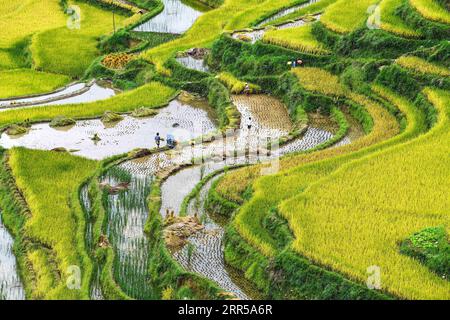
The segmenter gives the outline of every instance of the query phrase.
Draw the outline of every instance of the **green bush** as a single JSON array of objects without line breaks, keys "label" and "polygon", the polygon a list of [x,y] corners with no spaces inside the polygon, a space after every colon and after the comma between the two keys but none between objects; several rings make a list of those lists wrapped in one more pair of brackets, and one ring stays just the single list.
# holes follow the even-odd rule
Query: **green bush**
[{"label": "green bush", "polygon": [[414,99],[420,91],[421,89],[417,81],[412,78],[407,71],[400,67],[396,65],[392,65],[384,68],[382,70],[375,81],[395,91],[404,96]]},{"label": "green bush", "polygon": [[281,252],[270,265],[269,272],[271,276],[270,280],[271,282],[270,291],[273,298],[278,299],[345,300],[372,300],[389,299],[389,296],[375,290],[370,290],[366,286],[352,282],[338,274],[324,269],[311,263],[310,261],[300,256],[291,250],[288,249]]},{"label": "green bush", "polygon": [[401,253],[405,254],[417,259],[431,270],[440,276],[448,280],[450,275],[450,245],[448,236],[444,227],[434,227],[432,228],[428,228],[414,234],[400,244],[400,249]]},{"label": "green bush", "polygon": [[313,22],[311,32],[313,36],[317,39],[318,39],[328,47],[330,48],[334,48],[339,40],[340,40],[340,36],[336,33],[330,30],[324,26],[324,24],[319,21],[314,23]]},{"label": "green bush", "polygon": [[280,75],[291,69],[287,62],[292,60],[301,59],[308,65],[315,66],[323,65],[331,59],[328,57],[318,56],[302,53],[272,45],[259,42],[253,45],[234,39],[227,35],[222,35],[213,45],[210,59],[212,66],[215,70],[221,70],[228,71],[238,77],[259,77]]},{"label": "green bush", "polygon": [[362,28],[342,37],[336,44],[334,48],[341,55],[349,57],[367,57],[381,59],[395,58],[403,54],[417,49],[421,47],[430,47],[436,44],[436,41],[430,40],[416,40],[399,37],[379,29],[370,29]]},{"label": "green bush", "polygon": [[412,55],[420,57],[430,62],[435,63],[441,64],[445,66],[450,68],[450,41],[443,41],[435,46],[427,48],[420,48],[416,51],[412,53]]}]

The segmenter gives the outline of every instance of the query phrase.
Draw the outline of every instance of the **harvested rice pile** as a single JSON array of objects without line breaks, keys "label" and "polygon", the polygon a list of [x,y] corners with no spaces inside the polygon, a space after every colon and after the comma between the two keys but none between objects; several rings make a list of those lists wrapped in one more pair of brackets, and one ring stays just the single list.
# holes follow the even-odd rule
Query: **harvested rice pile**
[{"label": "harvested rice pile", "polygon": [[103,59],[102,64],[106,67],[112,69],[123,69],[134,57],[134,55],[126,53],[113,53],[108,55]]}]

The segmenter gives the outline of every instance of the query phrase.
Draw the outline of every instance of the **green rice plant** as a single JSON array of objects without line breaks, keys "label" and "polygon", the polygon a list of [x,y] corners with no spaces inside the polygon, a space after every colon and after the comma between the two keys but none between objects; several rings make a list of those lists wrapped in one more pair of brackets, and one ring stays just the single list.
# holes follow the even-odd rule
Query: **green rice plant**
[{"label": "green rice plant", "polygon": [[[244,92],[245,88],[246,82],[240,80],[235,77],[230,73],[226,72],[223,72],[218,75],[219,82],[220,80],[228,89],[233,94],[240,94]],[[257,85],[249,83],[250,93],[253,93],[252,94],[261,92],[261,87]]]},{"label": "green rice plant", "polygon": [[70,78],[66,76],[43,72],[39,72],[27,69],[20,69],[16,70],[12,70],[0,71],[0,98],[5,98],[14,97],[37,94],[45,92],[50,92],[67,84],[70,82]]},{"label": "green rice plant", "polygon": [[361,27],[366,21],[369,16],[368,10],[370,6],[377,4],[381,0],[340,0],[327,7],[320,21],[329,29],[335,32],[343,34],[351,32]]},{"label": "green rice plant", "polygon": [[329,54],[330,52],[326,49],[324,44],[317,40],[311,32],[312,26],[309,24],[300,27],[276,30],[276,29],[267,31],[263,38],[263,42],[267,43],[281,46],[303,52],[308,53],[321,55],[322,54]]},{"label": "green rice plant", "polygon": [[31,267],[34,273],[36,278],[35,283],[37,284],[32,292],[32,299],[44,299],[47,293],[55,287],[57,280],[53,269],[49,268],[52,264],[49,254],[51,254],[50,250],[41,249],[37,249],[28,253],[27,257]]},{"label": "green rice plant", "polygon": [[114,253],[114,257],[112,265],[112,272],[115,281],[128,296],[139,299],[149,299],[154,298],[154,294],[153,289],[146,280],[148,277],[148,259],[149,245],[146,237],[134,235],[125,236],[131,223],[139,223],[132,219],[140,219],[143,226],[148,216],[146,203],[147,197],[151,191],[150,186],[154,177],[149,176],[141,178],[132,176],[129,171],[118,167],[111,167],[107,172],[103,179],[109,183],[115,184],[125,182],[130,183],[129,188],[120,192],[117,196],[111,196],[106,189],[103,195],[103,202],[107,215],[106,230],[108,239],[112,246]]},{"label": "green rice plant", "polygon": [[[374,124],[371,132],[366,136],[354,142],[349,146],[324,150],[310,153],[291,156],[281,159],[280,163],[282,171],[302,164],[316,161],[357,150],[365,146],[372,145],[396,135],[400,129],[395,118],[386,111],[383,107],[362,95],[347,92],[348,98],[359,105],[364,107],[370,115]],[[217,192],[222,196],[234,202],[241,203],[245,200],[241,197],[245,191],[259,176],[260,167],[256,166],[233,171],[224,176],[217,184]],[[332,75],[323,70],[315,69],[300,68],[293,71],[296,73],[305,74],[305,77],[300,77],[302,85],[310,90],[322,93],[328,92],[332,95],[342,95],[345,89],[338,83],[338,77]]]},{"label": "green rice plant", "polygon": [[428,74],[441,76],[446,77],[450,76],[450,69],[443,66],[437,65],[439,64],[429,62],[421,58],[414,56],[403,56],[397,59],[396,58],[396,63],[404,68],[409,69],[422,74]]},{"label": "green rice plant", "polygon": [[[416,38],[421,37],[421,33],[408,25],[396,14],[396,10],[400,7],[404,0],[382,0],[379,5],[379,12],[376,11],[374,14],[379,14],[381,21],[381,29],[395,34],[401,36],[405,37]],[[374,16],[372,16],[368,19],[373,19]]]},{"label": "green rice plant", "polygon": [[[399,106],[409,121],[408,126],[401,135],[392,138],[398,131],[398,125],[392,124],[393,119],[388,116],[374,118],[374,127],[371,133],[349,145],[338,148],[334,148],[317,152],[295,155],[281,160],[281,173],[275,176],[257,179],[253,184],[254,196],[251,201],[245,204],[238,213],[236,217],[236,227],[243,237],[263,253],[270,256],[274,254],[274,249],[270,247],[269,236],[259,228],[255,227],[270,208],[277,205],[281,199],[286,199],[288,194],[295,193],[305,188],[308,183],[326,176],[351,159],[356,159],[375,151],[391,146],[415,136],[423,132],[425,125],[423,113],[406,104]],[[380,105],[356,94],[351,94],[352,100],[364,103],[371,115],[380,114]],[[273,182],[278,181],[276,190],[273,186]],[[259,177],[258,170],[253,177]],[[284,172],[284,168],[292,168]],[[264,240],[258,239],[261,235]],[[281,182],[286,178],[286,183]],[[270,195],[265,193],[270,190]],[[379,93],[387,91],[384,89]],[[389,121],[383,123],[385,119]]]},{"label": "green rice plant", "polygon": [[[80,28],[69,28],[65,26],[38,33],[33,36],[30,49],[33,57],[33,64],[35,69],[68,75],[73,78],[80,78],[92,62],[100,53],[97,47],[98,39],[101,35],[112,33],[113,29],[111,13],[95,6],[80,2],[72,1],[71,3],[79,7],[81,12]],[[125,16],[116,13],[116,22],[118,27],[123,26],[127,21]]]},{"label": "green rice plant", "polygon": [[337,77],[324,70],[319,68],[311,67],[300,67],[292,70],[292,72],[298,79],[301,85],[308,90],[320,93],[326,95],[334,96],[338,97],[341,96],[345,96],[346,92],[346,88],[340,84],[338,75]]},{"label": "green rice plant", "polygon": [[[79,228],[80,217],[76,208],[77,204],[69,201],[71,194],[76,194],[79,186],[85,180],[94,172],[97,166],[97,162],[61,153],[28,150],[19,148],[10,150],[9,164],[16,180],[17,185],[22,192],[32,213],[25,223],[24,230],[24,237],[40,244],[47,248],[55,255],[49,264],[49,255],[42,255],[42,253],[32,253],[28,256],[35,264],[36,271],[40,275],[34,293],[48,299],[79,299],[87,296],[88,281],[89,262],[85,261],[86,253],[84,249],[84,228]],[[82,290],[72,290],[67,287],[66,282],[71,275],[71,266],[77,266],[87,274],[82,274]],[[53,272],[53,267],[61,276],[50,281],[49,272]]]},{"label": "green rice plant", "polygon": [[18,69],[22,66],[21,65],[16,56],[9,51],[11,50],[4,49],[0,49],[0,72],[1,70],[14,69]]},{"label": "green rice plant", "polygon": [[136,89],[117,95],[109,99],[90,103],[56,106],[47,106],[22,109],[14,109],[2,112],[0,120],[0,129],[12,123],[22,122],[28,119],[33,122],[51,121],[54,118],[61,115],[66,117],[75,119],[86,118],[92,118],[100,116],[104,111],[109,111],[121,113],[126,112],[130,112],[135,109],[143,106],[157,108],[167,103],[176,94],[175,90],[156,82],[152,82]]},{"label": "green rice plant", "polygon": [[448,10],[442,6],[435,0],[408,0],[412,7],[416,9],[422,16],[430,20],[443,23],[450,24],[450,14]]},{"label": "green rice plant", "polygon": [[[439,112],[439,122],[427,133],[413,137],[388,149],[371,154],[358,160],[346,163],[333,173],[320,179],[316,179],[300,194],[280,204],[280,211],[288,221],[296,237],[293,246],[297,252],[316,262],[343,273],[347,276],[360,282],[367,281],[367,269],[372,265],[380,268],[382,289],[401,298],[414,299],[450,299],[450,283],[432,272],[416,260],[406,257],[399,252],[398,243],[413,233],[430,226],[443,225],[448,230],[450,200],[448,196],[450,169],[442,160],[450,151],[450,146],[443,142],[449,139],[450,92],[441,90],[427,89],[423,92]],[[414,109],[410,102],[382,88],[376,90],[394,104],[403,107]]]},{"label": "green rice plant", "polygon": [[67,18],[60,7],[59,0],[50,0],[46,1],[44,6],[41,0],[10,0],[3,1],[0,10],[0,28],[1,32],[0,43],[0,48],[10,48],[16,43],[35,33],[63,26],[66,24]]},{"label": "green rice plant", "polygon": [[[328,176],[338,168],[350,160],[360,158],[373,152],[379,151],[416,136],[423,132],[425,127],[423,114],[411,106],[406,104],[400,105],[401,110],[405,113],[409,122],[402,134],[393,138],[398,131],[398,126],[395,121],[382,106],[362,96],[351,93],[351,99],[365,105],[374,119],[374,127],[370,134],[344,147],[328,149],[318,152],[295,155],[281,160],[281,172],[274,176],[259,178],[259,167],[254,171],[252,180],[257,179],[253,184],[253,198],[242,207],[237,213],[233,224],[238,232],[246,241],[265,255],[273,256],[276,252],[276,246],[269,232],[261,227],[264,217],[269,213],[271,208],[275,207],[284,199],[288,199],[290,194],[300,194],[312,183]],[[375,88],[379,94],[387,94],[386,89]],[[290,223],[290,227],[295,233],[302,232]],[[239,181],[238,178],[229,182],[235,183]],[[244,169],[235,171],[236,175]],[[290,221],[290,217],[284,216]],[[287,167],[292,169],[286,171]]]}]

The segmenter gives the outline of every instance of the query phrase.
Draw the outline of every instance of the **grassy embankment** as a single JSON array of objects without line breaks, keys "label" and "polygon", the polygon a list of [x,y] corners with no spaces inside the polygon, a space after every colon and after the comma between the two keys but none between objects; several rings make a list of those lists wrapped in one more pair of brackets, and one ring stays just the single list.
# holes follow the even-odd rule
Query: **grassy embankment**
[{"label": "grassy embankment", "polygon": [[[21,70],[31,66],[31,60],[28,48],[30,41],[32,35],[41,32],[65,25],[67,18],[62,11],[58,0],[51,0],[44,2],[41,0],[11,0],[3,4],[0,8],[0,98],[4,98],[39,93],[53,90],[69,82],[69,78],[64,76],[47,73],[39,73],[33,70]],[[10,71],[18,69],[17,71]]]},{"label": "grassy embankment", "polygon": [[[20,236],[33,244],[25,248],[27,265],[25,272],[33,274],[33,281],[25,284],[30,299],[88,299],[89,275],[92,267],[84,249],[84,218],[78,202],[72,202],[71,194],[76,193],[79,185],[93,173],[97,164],[93,161],[76,157],[66,154],[52,153],[41,151],[33,151],[20,148],[11,150],[9,164],[16,179],[16,183],[23,194],[31,211],[31,215],[25,223]],[[72,290],[67,285],[75,274],[72,265],[81,269],[79,283],[75,280],[73,285],[81,285],[78,289]]]},{"label": "grassy embankment", "polygon": [[312,25],[306,25],[300,27],[277,30],[270,30],[266,32],[263,38],[264,42],[285,47],[291,49],[307,53],[319,55],[331,53],[326,49],[324,44],[317,40],[311,32]]}]

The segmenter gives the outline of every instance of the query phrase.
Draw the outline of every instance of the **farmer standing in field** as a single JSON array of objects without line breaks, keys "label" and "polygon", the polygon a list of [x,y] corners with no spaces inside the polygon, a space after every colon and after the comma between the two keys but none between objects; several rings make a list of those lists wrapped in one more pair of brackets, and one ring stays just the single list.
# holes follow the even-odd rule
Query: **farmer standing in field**
[{"label": "farmer standing in field", "polygon": [[157,144],[158,149],[160,148],[161,138],[159,133],[160,132],[156,133],[155,140],[156,146]]},{"label": "farmer standing in field", "polygon": [[246,96],[250,95],[250,87],[248,83],[245,83],[244,92],[244,94],[248,95]]}]

